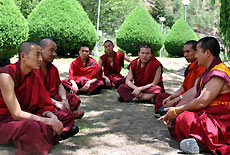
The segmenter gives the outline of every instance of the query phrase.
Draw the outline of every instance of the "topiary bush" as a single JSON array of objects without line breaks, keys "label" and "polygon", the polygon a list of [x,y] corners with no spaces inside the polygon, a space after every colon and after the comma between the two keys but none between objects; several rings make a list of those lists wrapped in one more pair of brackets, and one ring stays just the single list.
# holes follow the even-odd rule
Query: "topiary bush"
[{"label": "topiary bush", "polygon": [[168,34],[167,34],[164,45],[165,45],[165,49],[166,49],[170,56],[171,57],[183,57],[184,55],[183,48],[185,43],[190,40],[198,40],[199,38],[195,33],[191,27],[182,19],[178,19],[172,27]]},{"label": "topiary bush", "polygon": [[162,46],[163,42],[163,35],[160,29],[160,28],[156,22],[143,6],[139,6],[135,9],[134,9],[126,19],[119,29],[119,30],[116,35],[117,43],[117,45],[128,53],[132,53],[132,55],[137,55],[137,54],[139,50],[139,46],[142,44],[148,44],[150,45],[155,56],[159,56],[159,51]]},{"label": "topiary bush", "polygon": [[43,38],[50,38],[55,41],[58,47],[57,52],[58,55],[63,56],[69,55],[73,56],[78,53],[81,44],[85,44],[90,46],[90,49],[93,49],[97,40],[97,34],[95,28],[80,4],[75,0],[42,0],[37,6],[31,13],[28,17],[28,22],[30,31],[29,39],[39,42]]},{"label": "topiary bush", "polygon": [[13,56],[17,53],[18,46],[24,41],[28,39],[28,31],[29,31],[27,22],[17,6],[16,5],[13,0],[0,0],[0,62],[9,58]]}]

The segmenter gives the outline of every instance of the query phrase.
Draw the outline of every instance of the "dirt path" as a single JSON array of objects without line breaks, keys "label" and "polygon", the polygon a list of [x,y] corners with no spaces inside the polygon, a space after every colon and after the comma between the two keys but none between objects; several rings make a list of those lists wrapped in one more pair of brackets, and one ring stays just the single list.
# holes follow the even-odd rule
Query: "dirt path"
[{"label": "dirt path", "polygon": [[[120,103],[117,99],[118,93],[114,90],[110,90],[102,89],[101,94],[90,96],[83,95],[79,96],[82,102],[81,107],[85,112],[84,118],[76,121],[80,129],[80,132],[72,138],[63,141],[58,145],[54,146],[50,154],[62,154],[95,155],[146,155],[153,154],[151,155],[166,154],[181,154],[178,143],[170,138],[169,133],[166,127],[154,117],[154,111],[153,113],[154,106],[150,104]],[[161,58],[160,60],[165,68],[163,76],[166,92],[171,93],[180,87],[183,78],[183,72],[187,62],[183,59],[175,59]],[[68,69],[72,59],[58,59],[53,62],[59,69],[62,79],[65,79],[68,75]],[[13,147],[7,146],[0,146],[0,154],[13,154]]]}]

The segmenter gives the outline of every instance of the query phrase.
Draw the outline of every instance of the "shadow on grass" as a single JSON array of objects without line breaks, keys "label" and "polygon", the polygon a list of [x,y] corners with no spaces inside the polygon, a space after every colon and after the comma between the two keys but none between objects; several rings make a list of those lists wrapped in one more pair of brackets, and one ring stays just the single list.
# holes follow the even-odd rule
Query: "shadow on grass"
[{"label": "shadow on grass", "polygon": [[[60,151],[69,151],[67,150],[75,151],[79,149],[85,149],[96,148],[99,146],[112,147],[116,148],[116,145],[112,145],[107,142],[112,140],[109,135],[112,135],[119,140],[119,136],[124,136],[127,141],[131,141],[138,145],[146,144],[151,146],[160,150],[169,151],[173,148],[178,149],[178,145],[176,141],[172,142],[167,129],[163,123],[157,120],[154,116],[153,110],[154,106],[150,104],[124,103],[117,101],[117,94],[116,90],[109,90],[103,89],[100,94],[92,96],[82,95],[79,96],[82,101],[81,105],[81,109],[84,109],[85,113],[85,117],[80,120],[75,120],[80,129],[80,133],[73,138],[69,139],[68,142],[61,143],[59,147],[55,147],[52,152],[56,153]],[[169,144],[172,148],[161,145],[157,145],[163,142]],[[109,141],[101,140],[98,141],[96,140],[101,137]],[[56,148],[63,148],[60,150]]]}]

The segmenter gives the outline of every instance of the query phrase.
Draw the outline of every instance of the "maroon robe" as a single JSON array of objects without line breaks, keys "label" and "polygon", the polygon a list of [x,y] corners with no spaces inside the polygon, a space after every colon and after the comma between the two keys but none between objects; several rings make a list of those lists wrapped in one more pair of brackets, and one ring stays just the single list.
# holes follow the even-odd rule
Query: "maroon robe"
[{"label": "maroon robe", "polygon": [[[58,87],[61,83],[58,70],[53,64],[49,63],[46,68],[46,76],[45,78],[44,73],[41,66],[39,70],[36,70],[37,73],[41,79],[50,95],[50,97],[58,101],[60,101],[62,100],[60,96],[58,94]],[[80,105],[80,101],[81,102],[79,98],[76,94],[67,94],[66,96],[68,100],[68,102],[72,111],[77,110]]]},{"label": "maroon robe", "polygon": [[[140,58],[133,60],[127,68],[131,67],[134,83],[137,87],[144,86],[153,82],[155,77],[156,72],[159,66],[163,67],[162,66],[161,64],[153,55],[152,57],[149,61],[145,66],[141,67],[141,62]],[[117,90],[121,97],[124,101],[131,101],[135,96],[131,94],[133,91],[133,89],[129,87],[125,84],[121,84]],[[164,90],[162,78],[162,72],[164,71],[161,71],[161,76],[159,81],[157,85],[153,85],[149,88],[143,91],[143,93],[150,93],[148,94],[155,93],[160,93],[164,92]]]},{"label": "maroon robe", "polygon": [[62,81],[62,83],[66,90],[70,91],[72,87],[72,86],[71,82],[69,82],[70,80],[74,80],[76,83],[79,89],[83,87],[86,83],[86,82],[95,78],[99,79],[95,82],[91,83],[88,92],[88,94],[91,94],[99,91],[104,85],[104,83],[102,79],[102,71],[101,67],[97,64],[96,60],[91,57],[88,58],[85,66],[83,66],[83,64],[81,60],[81,57],[79,56],[72,62],[70,66],[69,73],[68,81],[65,80]]},{"label": "maroon robe", "polygon": [[120,73],[123,66],[124,68],[124,53],[120,52],[113,52],[113,58],[112,65],[109,60],[108,54],[105,54],[100,57],[101,61],[102,59],[102,64],[105,77],[106,76],[110,79],[112,87],[118,88],[120,84],[121,84],[125,82],[125,78]]},{"label": "maroon robe", "polygon": [[[191,137],[195,138],[200,145],[204,150],[211,150],[215,154],[230,154],[230,121],[229,123],[230,117],[230,93],[223,94],[219,94],[209,106],[197,112],[186,111],[180,114],[174,121],[169,129],[171,136],[175,139],[179,141]],[[197,87],[197,93],[195,99],[199,96],[206,83],[210,80],[211,77],[216,76],[224,79],[230,88],[230,70],[224,65],[222,63],[219,57],[216,57],[206,72],[204,72],[198,80]],[[221,69],[212,69],[219,65],[225,66]]]},{"label": "maroon robe", "polygon": [[[3,99],[1,91],[0,92],[0,144],[7,144],[12,141],[16,147],[15,152],[17,154],[48,154],[52,146],[53,145],[58,143],[58,137],[53,135],[53,131],[51,127],[41,122],[30,120],[15,121],[12,117]],[[74,122],[74,118],[72,112],[69,110],[64,110],[56,112],[49,95],[45,88],[40,79],[37,75],[33,69],[23,80],[23,75],[20,68],[20,64],[18,61],[16,64],[12,64],[0,69],[0,73],[5,73],[9,74],[12,78],[14,82],[15,86],[15,93],[20,105],[22,110],[40,116],[43,112],[48,111],[54,112],[58,119],[63,123],[64,127],[63,131],[68,131],[73,126]]]},{"label": "maroon robe", "polygon": [[[184,90],[184,92],[180,92],[182,93],[180,95],[184,94],[187,91],[193,87],[197,78],[205,71],[205,67],[198,65],[197,61],[195,61],[187,67],[184,73],[184,76],[185,78],[183,82],[182,86]],[[155,98],[155,113],[158,113],[160,108],[161,107],[162,107],[163,100],[170,96],[172,94],[164,93],[159,93]],[[180,101],[180,100],[173,104],[173,106],[176,106]]]}]

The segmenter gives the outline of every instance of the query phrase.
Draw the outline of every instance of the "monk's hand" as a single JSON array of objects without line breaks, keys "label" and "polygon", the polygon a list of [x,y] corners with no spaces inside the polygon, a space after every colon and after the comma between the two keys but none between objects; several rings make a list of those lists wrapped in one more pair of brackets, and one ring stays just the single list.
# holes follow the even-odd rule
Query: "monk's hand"
[{"label": "monk's hand", "polygon": [[104,76],[106,77],[104,77],[105,81],[107,87],[111,87],[111,83],[108,77]]},{"label": "monk's hand", "polygon": [[62,103],[64,102],[55,101],[54,105],[55,105],[56,108],[61,110],[66,109],[65,106],[66,105]]},{"label": "monk's hand", "polygon": [[64,109],[70,109],[70,106],[67,99],[62,99],[62,103],[64,107]]},{"label": "monk's hand", "polygon": [[54,132],[53,133],[54,137],[56,135],[60,135],[62,132],[64,127],[63,126],[62,122],[58,120],[59,119],[55,116],[57,115],[52,114],[52,115],[49,121],[50,121],[50,124]]},{"label": "monk's hand", "polygon": [[89,80],[89,82],[88,80],[82,88],[83,91],[87,92],[89,89],[91,82],[91,80]]},{"label": "monk's hand", "polygon": [[135,89],[134,89],[132,93],[132,95],[136,96],[134,97],[140,98],[140,97],[142,94],[140,88],[139,87]]},{"label": "monk's hand", "polygon": [[69,91],[72,93],[77,93],[78,91],[79,90],[77,85],[75,84],[76,85],[72,85],[72,89]]},{"label": "monk's hand", "polygon": [[164,107],[171,99],[170,96],[168,97],[165,99],[164,99],[162,103]]},{"label": "monk's hand", "polygon": [[166,126],[170,125],[170,121],[176,118],[177,116],[176,114],[175,116],[174,109],[176,107],[169,107],[171,108],[166,108],[163,110],[168,111],[165,115],[159,118],[158,120],[162,120],[163,122]]}]

